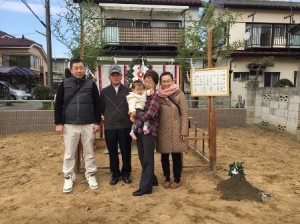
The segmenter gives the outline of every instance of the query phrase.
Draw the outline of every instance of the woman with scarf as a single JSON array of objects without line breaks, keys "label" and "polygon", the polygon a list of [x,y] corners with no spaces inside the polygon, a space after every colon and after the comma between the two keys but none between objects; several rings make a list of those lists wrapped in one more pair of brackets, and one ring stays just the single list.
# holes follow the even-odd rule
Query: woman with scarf
[{"label": "woman with scarf", "polygon": [[[165,177],[165,181],[163,185],[164,188],[170,188],[174,189],[181,186],[182,160],[182,152],[187,151],[187,144],[186,144],[188,132],[188,109],[186,101],[183,92],[180,90],[178,85],[174,83],[173,79],[173,75],[169,72],[163,72],[160,77],[160,88],[158,92],[160,99],[159,124],[158,127],[157,145],[156,150],[161,153],[161,161],[162,165],[163,173]],[[169,156],[171,153],[173,165],[173,176],[174,180],[175,181],[171,182],[170,170],[170,165]]]}]

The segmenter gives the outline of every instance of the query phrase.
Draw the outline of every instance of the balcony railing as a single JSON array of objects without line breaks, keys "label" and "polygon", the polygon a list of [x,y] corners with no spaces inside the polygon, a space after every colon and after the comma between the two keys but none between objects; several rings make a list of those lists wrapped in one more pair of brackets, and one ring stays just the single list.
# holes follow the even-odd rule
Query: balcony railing
[{"label": "balcony railing", "polygon": [[180,39],[180,28],[168,28],[146,27],[148,28],[140,27],[106,27],[103,34],[104,40],[107,44],[118,45],[152,45],[173,46],[178,46]]},{"label": "balcony railing", "polygon": [[256,24],[252,26],[254,27],[248,27],[245,31],[249,34],[249,38],[246,41],[246,48],[300,48],[300,35],[292,35],[292,34],[288,32],[290,26],[286,25],[274,25],[270,24],[262,25],[256,25]]}]

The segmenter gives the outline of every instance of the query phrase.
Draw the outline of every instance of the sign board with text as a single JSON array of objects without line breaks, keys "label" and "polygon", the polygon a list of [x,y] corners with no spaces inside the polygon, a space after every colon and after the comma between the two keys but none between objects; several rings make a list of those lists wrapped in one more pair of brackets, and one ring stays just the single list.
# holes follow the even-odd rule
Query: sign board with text
[{"label": "sign board with text", "polygon": [[229,72],[228,68],[224,67],[220,68],[216,68],[198,69],[193,69],[190,71],[191,77],[190,76],[191,91],[191,95],[192,97],[203,96],[229,96]]}]

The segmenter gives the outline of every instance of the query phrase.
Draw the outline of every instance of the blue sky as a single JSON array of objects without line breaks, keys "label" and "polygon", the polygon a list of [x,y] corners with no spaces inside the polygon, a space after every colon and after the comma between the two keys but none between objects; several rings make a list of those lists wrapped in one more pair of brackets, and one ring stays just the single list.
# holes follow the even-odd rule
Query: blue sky
[{"label": "blue sky", "polygon": [[[36,42],[42,45],[45,52],[47,53],[46,37],[39,33],[46,33],[46,28],[42,24],[23,3],[22,0],[0,0],[0,30],[16,37],[21,38],[23,34],[27,38]],[[55,39],[55,36],[52,35],[52,58],[64,58],[70,56],[68,51],[66,47]],[[28,4],[41,20],[45,23],[45,0],[25,0]],[[64,4],[64,0],[50,0],[50,9],[51,19],[54,20],[58,17],[55,15],[61,11]]]}]

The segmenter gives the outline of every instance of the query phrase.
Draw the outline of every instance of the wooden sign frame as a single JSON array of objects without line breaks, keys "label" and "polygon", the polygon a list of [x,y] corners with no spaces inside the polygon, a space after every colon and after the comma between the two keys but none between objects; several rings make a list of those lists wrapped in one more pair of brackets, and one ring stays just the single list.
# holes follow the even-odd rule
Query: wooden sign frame
[{"label": "wooden sign frame", "polygon": [[218,68],[195,69],[194,69],[190,71],[191,76],[190,79],[190,83],[191,95],[192,97],[203,96],[229,96],[229,69],[226,67],[220,67]]}]

